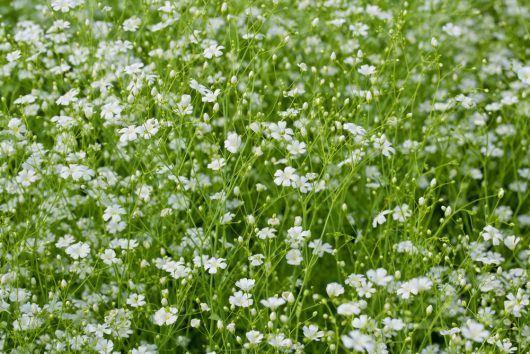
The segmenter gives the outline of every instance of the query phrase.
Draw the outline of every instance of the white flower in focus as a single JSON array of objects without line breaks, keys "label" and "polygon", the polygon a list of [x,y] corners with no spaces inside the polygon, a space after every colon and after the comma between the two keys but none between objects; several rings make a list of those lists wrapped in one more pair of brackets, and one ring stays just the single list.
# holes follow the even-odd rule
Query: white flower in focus
[{"label": "white flower in focus", "polygon": [[177,308],[173,307],[169,307],[169,308],[164,307],[160,309],[154,314],[153,319],[154,323],[159,326],[166,325],[170,325],[176,322],[177,318],[178,318],[177,314],[178,312]]},{"label": "white flower in focus", "polygon": [[233,295],[229,297],[229,303],[233,306],[239,307],[246,308],[252,305],[253,303],[252,295],[241,291],[236,291]]},{"label": "white flower in focus", "polygon": [[275,179],[274,178],[274,183],[279,186],[282,186],[287,187],[292,185],[295,181],[297,175],[295,174],[296,170],[290,166],[286,166],[283,171],[281,170],[277,170],[274,175]]},{"label": "white flower in focus", "polygon": [[255,285],[256,281],[254,279],[242,278],[235,283],[236,286],[242,290],[247,292],[251,290]]},{"label": "white flower in focus", "polygon": [[67,247],[65,251],[67,254],[75,260],[78,259],[82,259],[87,257],[90,252],[90,248],[89,244],[81,242],[78,242]]},{"label": "white flower in focus", "polygon": [[219,57],[223,55],[223,54],[222,50],[226,47],[222,46],[219,46],[216,41],[212,41],[211,43],[204,47],[204,50],[203,55],[206,59],[210,59],[214,57]]},{"label": "white flower in focus", "polygon": [[242,140],[240,136],[236,133],[232,132],[228,134],[227,138],[224,142],[224,146],[229,152],[233,153],[237,153],[240,149],[242,145]]},{"label": "white flower in focus", "polygon": [[288,264],[297,266],[300,265],[303,260],[302,254],[301,254],[300,250],[296,249],[292,249],[286,253],[286,259]]},{"label": "white flower in focus", "polygon": [[303,326],[303,333],[306,338],[310,341],[320,341],[320,338],[324,336],[324,331],[320,331],[317,325],[312,324],[308,326]]}]

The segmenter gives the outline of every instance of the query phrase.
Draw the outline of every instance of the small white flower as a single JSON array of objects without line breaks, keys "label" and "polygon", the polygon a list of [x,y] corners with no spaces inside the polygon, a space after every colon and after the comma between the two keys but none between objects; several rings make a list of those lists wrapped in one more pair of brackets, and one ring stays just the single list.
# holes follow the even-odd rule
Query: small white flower
[{"label": "small white flower", "polygon": [[222,169],[226,164],[226,160],[224,158],[221,158],[217,159],[212,160],[212,162],[207,165],[208,168],[214,171],[218,171]]},{"label": "small white flower", "polygon": [[65,251],[65,252],[75,260],[78,259],[86,258],[90,252],[90,248],[89,244],[81,242],[78,242],[67,247]]},{"label": "small white flower", "polygon": [[263,336],[260,332],[255,330],[252,330],[246,333],[246,337],[249,342],[250,345],[254,345],[259,343],[263,340]]},{"label": "small white flower", "polygon": [[132,293],[134,294],[130,294],[126,302],[126,303],[132,307],[137,308],[146,305],[145,296],[140,294]]},{"label": "small white flower", "polygon": [[99,257],[105,264],[110,265],[114,264],[119,263],[119,259],[117,257],[116,259],[116,254],[114,250],[110,249],[106,249]]},{"label": "small white flower", "polygon": [[312,324],[308,326],[303,326],[303,333],[306,338],[311,341],[320,341],[320,338],[324,336],[324,331],[320,331],[317,325]]},{"label": "small white flower", "polygon": [[178,309],[174,307],[164,307],[160,309],[154,314],[153,319],[154,323],[159,326],[166,325],[170,325],[176,322],[177,318]]},{"label": "small white flower", "polygon": [[286,256],[287,262],[288,264],[297,266],[300,265],[303,260],[302,254],[301,254],[300,250],[296,249],[291,249],[291,250],[287,252]]},{"label": "small white flower", "polygon": [[513,251],[516,247],[520,240],[520,238],[513,235],[509,236],[504,239],[504,243],[506,247]]},{"label": "small white flower", "polygon": [[359,73],[364,76],[371,76],[375,74],[376,73],[376,69],[375,66],[367,65],[362,65],[358,70]]},{"label": "small white flower", "polygon": [[16,51],[11,52],[6,55],[6,58],[8,62],[13,62],[18,60],[21,56],[21,52],[20,50],[16,50]]},{"label": "small white flower", "polygon": [[234,132],[228,134],[227,138],[224,142],[224,145],[227,150],[232,153],[237,153],[240,149],[242,145],[242,140],[240,136],[236,133],[232,133]]},{"label": "small white flower", "polygon": [[522,67],[516,71],[519,79],[524,85],[529,86],[530,84],[530,66],[525,66],[527,67]]},{"label": "small white flower", "polygon": [[377,215],[373,220],[372,224],[373,228],[375,228],[379,225],[381,225],[385,223],[386,222],[386,218],[385,215],[387,215],[392,211],[390,210],[384,210],[377,214]]},{"label": "small white flower", "polygon": [[252,305],[253,303],[252,295],[241,291],[236,291],[233,295],[229,297],[229,303],[234,306],[246,308]]},{"label": "small white flower", "polygon": [[219,46],[214,40],[211,44],[207,45],[204,49],[203,56],[208,59],[210,59],[214,57],[219,57],[223,55],[223,54],[222,50],[226,47],[222,46]]},{"label": "small white flower", "polygon": [[134,125],[132,125],[125,128],[123,128],[118,131],[121,135],[120,136],[120,142],[125,143],[132,141],[134,141],[138,138],[139,128]]},{"label": "small white flower", "polygon": [[124,31],[129,32],[136,32],[139,27],[141,23],[141,19],[140,19],[137,17],[132,17],[124,21],[122,26]]},{"label": "small white flower", "polygon": [[461,332],[464,338],[477,342],[482,343],[487,339],[489,335],[489,331],[485,330],[482,324],[468,318],[465,325],[461,328]]},{"label": "small white flower", "polygon": [[39,177],[35,172],[33,169],[24,169],[19,172],[19,173],[15,179],[16,179],[17,183],[21,184],[22,186],[27,187],[39,179]]},{"label": "small white flower", "polygon": [[255,285],[256,281],[254,279],[242,278],[235,283],[236,286],[242,290],[247,292],[251,290]]},{"label": "small white flower", "polygon": [[326,291],[329,297],[337,297],[343,294],[344,292],[344,288],[341,284],[337,283],[333,282],[335,283],[329,283],[326,287]]},{"label": "small white flower", "polygon": [[72,0],[52,0],[51,5],[53,10],[55,11],[59,11],[64,13],[68,12],[72,9],[73,9],[84,1]]},{"label": "small white flower", "polygon": [[275,179],[274,178],[274,183],[279,186],[282,186],[286,187],[291,186],[293,185],[296,179],[296,170],[290,166],[286,166],[283,171],[281,170],[277,170],[274,175]]}]

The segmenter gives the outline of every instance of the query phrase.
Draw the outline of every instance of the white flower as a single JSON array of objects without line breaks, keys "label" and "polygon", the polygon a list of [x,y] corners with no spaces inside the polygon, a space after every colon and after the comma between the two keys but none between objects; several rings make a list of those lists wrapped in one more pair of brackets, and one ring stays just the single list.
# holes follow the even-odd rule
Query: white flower
[{"label": "white flower", "polygon": [[129,142],[130,141],[134,141],[137,139],[139,131],[139,127],[134,126],[136,125],[132,125],[125,128],[123,128],[118,131],[121,135],[120,136],[120,142],[125,143]]},{"label": "white flower", "polygon": [[530,66],[525,66],[527,67],[522,67],[517,70],[517,74],[519,79],[524,85],[529,86],[530,84]]},{"label": "white flower", "polygon": [[154,314],[153,319],[154,323],[159,326],[166,325],[170,325],[176,322],[177,318],[178,309],[174,307],[170,307],[168,308],[164,307],[160,309]]},{"label": "white flower", "polygon": [[39,179],[39,177],[35,172],[33,169],[24,169],[19,172],[19,173],[16,178],[17,183],[20,183],[22,186],[27,187]]},{"label": "white flower", "polygon": [[67,234],[59,238],[55,245],[59,248],[65,248],[75,242],[75,238],[71,235]]},{"label": "white flower", "polygon": [[211,257],[206,261],[204,265],[204,269],[208,271],[209,274],[215,274],[217,273],[219,268],[224,270],[227,266],[226,261],[224,258],[215,258]]},{"label": "white flower", "polygon": [[103,216],[103,220],[106,221],[112,220],[111,221],[117,222],[121,220],[121,215],[123,215],[126,213],[124,208],[116,204],[115,204],[108,206],[105,210]]},{"label": "white flower", "polygon": [[252,295],[241,291],[236,291],[233,295],[229,297],[229,303],[234,306],[239,307],[247,308],[253,304]]},{"label": "white flower", "polygon": [[350,316],[359,314],[361,311],[361,309],[358,303],[353,302],[350,302],[339,305],[337,308],[337,312],[339,315]]},{"label": "white flower", "polygon": [[266,238],[272,239],[276,237],[276,234],[277,230],[273,228],[267,227],[266,227],[257,231],[257,235],[259,239],[268,239]]},{"label": "white flower", "polygon": [[376,69],[374,66],[368,65],[362,65],[358,70],[359,73],[364,76],[370,76],[375,74],[376,73]]},{"label": "white flower", "polygon": [[521,317],[521,315],[527,312],[526,307],[530,304],[530,300],[529,296],[525,293],[523,289],[519,288],[516,295],[512,293],[508,294],[504,303],[505,311],[510,314],[511,314],[515,317]]},{"label": "white flower", "polygon": [[300,250],[296,249],[291,249],[291,250],[287,252],[286,256],[287,262],[288,264],[297,266],[300,265],[303,260],[302,254],[301,254]]},{"label": "white flower", "polygon": [[83,0],[52,0],[51,5],[53,10],[56,11],[60,11],[64,13],[66,13],[80,4],[82,4]]},{"label": "white flower", "polygon": [[78,242],[67,247],[65,251],[66,253],[74,259],[86,258],[90,252],[90,248],[89,244],[81,242]]},{"label": "white flower", "polygon": [[490,226],[492,225],[488,225],[484,227],[484,229],[482,235],[485,241],[487,241],[491,240],[493,245],[497,246],[498,245],[502,242],[504,237],[500,231],[494,227]]},{"label": "white flower", "polygon": [[470,319],[469,318],[466,322],[465,326],[462,327],[461,330],[462,335],[467,339],[477,342],[482,343],[487,339],[489,335],[489,331],[485,330],[482,324]]},{"label": "white flower", "polygon": [[258,331],[254,330],[252,330],[246,333],[246,337],[250,344],[252,345],[260,343],[263,339],[263,335]]},{"label": "white flower", "polygon": [[385,317],[382,322],[384,326],[384,331],[398,331],[402,330],[405,326],[405,323],[400,319],[394,319],[389,317]]},{"label": "white flower", "polygon": [[201,322],[200,319],[195,319],[195,318],[190,321],[190,326],[193,328],[197,328],[199,327]]},{"label": "white flower", "polygon": [[513,251],[516,247],[520,240],[520,238],[513,235],[509,236],[504,239],[504,243],[506,247]]},{"label": "white flower", "polygon": [[409,281],[401,284],[400,288],[397,291],[397,295],[404,299],[409,299],[411,295],[411,294],[416,295],[417,295],[419,291],[415,283],[411,281]]},{"label": "white flower", "polygon": [[279,296],[275,296],[267,299],[261,300],[260,303],[264,306],[273,310],[273,311],[284,304],[285,304],[286,301],[282,298],[277,297]]},{"label": "white flower", "polygon": [[332,254],[334,251],[332,247],[329,243],[323,243],[321,239],[317,239],[312,241],[309,243],[309,248],[313,249],[312,254],[317,255],[319,256],[317,257],[323,257],[325,253],[327,253]]},{"label": "white flower", "polygon": [[204,48],[203,56],[208,59],[210,59],[215,56],[215,57],[219,57],[223,54],[222,50],[224,49],[224,46],[221,46],[217,45],[217,42],[212,42],[212,43]]},{"label": "white flower", "polygon": [[17,118],[12,118],[8,123],[8,128],[11,134],[15,135],[18,139],[22,139],[27,131],[27,129],[25,125],[21,119]]},{"label": "white flower", "polygon": [[239,280],[234,284],[237,286],[237,287],[244,291],[250,291],[255,285],[255,280],[253,279],[243,278]]},{"label": "white flower", "polygon": [[110,265],[114,264],[119,263],[119,259],[117,257],[116,259],[116,254],[114,250],[110,249],[107,249],[103,252],[105,253],[100,254],[100,258],[105,264]]},{"label": "white flower", "polygon": [[270,123],[268,127],[270,131],[270,135],[273,139],[278,140],[292,141],[293,130],[291,128],[287,128],[287,123],[283,121],[281,121],[277,123]]},{"label": "white flower", "polygon": [[203,93],[202,98],[202,102],[206,102],[211,103],[215,102],[218,96],[221,92],[219,89],[214,90],[216,91],[207,90]]},{"label": "white flower", "polygon": [[281,170],[277,170],[274,175],[275,179],[274,178],[274,183],[279,186],[282,186],[287,187],[293,185],[296,179],[296,170],[290,166],[286,166],[283,171]]},{"label": "white flower", "polygon": [[214,171],[217,171],[222,169],[226,164],[226,160],[224,158],[221,158],[217,159],[212,160],[212,162],[207,165],[208,168]]},{"label": "white flower", "polygon": [[402,223],[408,218],[410,217],[412,213],[411,212],[409,207],[408,204],[403,204],[400,206],[396,206],[394,209],[392,216],[393,219]]},{"label": "white flower", "polygon": [[227,150],[232,153],[237,153],[240,149],[242,145],[242,140],[240,136],[236,133],[233,132],[228,134],[227,138],[224,142],[224,145]]},{"label": "white flower", "polygon": [[291,347],[292,345],[292,340],[288,338],[285,338],[285,334],[281,333],[277,334],[274,334],[276,335],[270,334],[268,337],[268,343],[272,346],[276,348],[280,348],[287,349]]},{"label": "white flower", "polygon": [[360,331],[354,330],[355,331],[350,331],[348,335],[342,335],[341,339],[344,345],[348,349],[352,349],[356,351],[362,352],[366,351],[366,352],[370,353],[374,352],[375,346],[376,345],[375,341],[371,336],[361,333]]},{"label": "white flower", "polygon": [[379,269],[373,270],[372,269],[367,271],[367,275],[368,279],[377,285],[385,287],[393,278],[392,276],[388,275],[386,269],[382,268],[377,268]]},{"label": "white flower", "polygon": [[388,210],[384,210],[377,214],[377,215],[373,220],[372,224],[373,228],[375,228],[379,225],[381,225],[385,223],[386,221],[386,217],[384,216],[388,214],[392,211]]},{"label": "white flower", "polygon": [[11,52],[6,55],[6,58],[8,62],[13,62],[18,60],[21,56],[21,52],[20,50],[16,50],[16,51]]},{"label": "white flower", "polygon": [[66,93],[62,96],[60,97],[56,100],[56,104],[64,106],[66,106],[73,102],[75,102],[79,99],[76,97],[79,92],[79,89],[71,89]]},{"label": "white flower", "polygon": [[95,348],[95,349],[99,354],[103,354],[112,353],[114,345],[112,341],[107,339],[102,338],[98,338]]},{"label": "white flower", "polygon": [[337,283],[333,282],[335,283],[329,283],[326,287],[326,291],[329,297],[337,297],[343,294],[344,292],[344,288],[341,284]]},{"label": "white flower", "polygon": [[132,293],[134,294],[130,294],[126,302],[126,303],[132,307],[137,308],[146,305],[145,296],[140,294]]},{"label": "white flower", "polygon": [[306,338],[311,341],[320,341],[320,338],[324,336],[324,331],[319,331],[319,330],[318,326],[312,324],[308,326],[303,326],[303,333]]},{"label": "white flower", "polygon": [[136,32],[139,27],[141,23],[141,19],[140,19],[137,17],[132,17],[124,21],[122,26],[124,31],[129,32]]}]

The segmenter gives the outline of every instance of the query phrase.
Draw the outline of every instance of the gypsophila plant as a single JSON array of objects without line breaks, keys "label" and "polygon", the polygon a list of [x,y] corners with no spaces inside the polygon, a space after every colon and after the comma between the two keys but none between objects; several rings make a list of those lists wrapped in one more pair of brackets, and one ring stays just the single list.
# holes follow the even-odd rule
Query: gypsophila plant
[{"label": "gypsophila plant", "polygon": [[530,5],[522,0],[403,1],[385,0],[230,0],[222,1],[174,0],[0,0],[0,353],[423,353],[527,353],[530,349],[530,30]]}]

